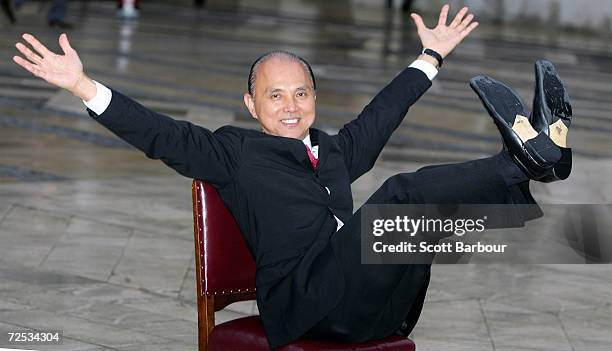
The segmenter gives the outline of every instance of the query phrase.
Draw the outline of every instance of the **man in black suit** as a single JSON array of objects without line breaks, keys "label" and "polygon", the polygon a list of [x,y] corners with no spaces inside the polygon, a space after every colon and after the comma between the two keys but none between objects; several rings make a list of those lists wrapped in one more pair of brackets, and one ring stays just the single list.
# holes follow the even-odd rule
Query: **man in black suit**
[{"label": "man in black suit", "polygon": [[[429,87],[442,61],[477,25],[465,7],[447,26],[448,6],[443,6],[437,27],[429,30],[418,15],[413,15],[425,51],[378,94],[356,119],[348,123],[334,136],[311,127],[315,119],[316,83],[307,61],[287,52],[273,52],[260,57],[252,66],[244,102],[251,115],[260,123],[262,131],[226,126],[213,132],[184,121],[177,121],[149,110],[123,95],[89,79],[83,72],[81,61],[64,34],[59,37],[64,56],[49,51],[30,34],[23,38],[34,47],[35,52],[20,43],[16,47],[28,60],[16,56],[13,60],[27,70],[83,99],[92,117],[151,158],[160,159],[182,175],[205,180],[214,185],[237,222],[257,263],[257,300],[262,321],[273,349],[303,336],[353,342],[382,338],[395,332],[408,334],[418,319],[429,280],[430,265],[363,265],[360,261],[360,210],[353,214],[350,184],[372,168],[380,152],[411,106]],[[377,204],[436,203],[485,203],[498,204],[535,203],[529,192],[528,178],[505,151],[493,157],[459,164],[427,167],[413,173],[399,174],[388,179],[366,202]],[[530,219],[517,213],[520,222]]]}]

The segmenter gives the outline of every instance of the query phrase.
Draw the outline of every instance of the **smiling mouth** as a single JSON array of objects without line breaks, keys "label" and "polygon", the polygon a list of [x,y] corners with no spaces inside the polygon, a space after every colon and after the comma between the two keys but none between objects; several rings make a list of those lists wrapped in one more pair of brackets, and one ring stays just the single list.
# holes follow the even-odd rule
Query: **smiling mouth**
[{"label": "smiling mouth", "polygon": [[285,119],[281,120],[281,123],[284,125],[289,126],[296,125],[298,123],[300,118],[293,118],[291,119]]}]

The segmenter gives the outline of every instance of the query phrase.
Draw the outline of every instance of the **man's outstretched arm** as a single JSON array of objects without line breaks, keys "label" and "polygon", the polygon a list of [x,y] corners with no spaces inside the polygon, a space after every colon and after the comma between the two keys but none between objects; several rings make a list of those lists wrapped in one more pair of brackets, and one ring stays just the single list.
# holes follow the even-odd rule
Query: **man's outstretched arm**
[{"label": "man's outstretched arm", "polygon": [[337,138],[345,153],[345,159],[352,181],[358,178],[373,166],[382,149],[395,129],[399,126],[411,105],[419,99],[431,85],[430,79],[434,77],[440,61],[433,56],[439,55],[442,60],[466,37],[478,26],[478,22],[473,22],[474,16],[468,13],[468,7],[461,9],[450,24],[446,25],[449,9],[449,5],[444,5],[440,13],[438,22],[435,28],[427,28],[419,14],[412,14],[423,48],[432,50],[435,54],[421,54],[414,63],[391,81],[364,109],[357,118],[344,126],[339,132]]},{"label": "man's outstretched arm", "polygon": [[89,78],[84,72],[83,65],[77,53],[71,46],[66,35],[62,34],[58,40],[64,55],[54,53],[49,50],[32,35],[24,33],[23,38],[34,50],[21,43],[15,45],[24,57],[13,56],[14,61],[29,72],[53,85],[65,89],[83,100],[88,108],[90,115],[121,138],[145,153],[150,158],[159,159],[180,173],[188,177],[202,179],[221,186],[231,179],[233,172],[237,167],[239,152],[239,136],[223,128],[214,133],[185,121],[178,121],[150,110],[117,92],[111,90]]}]

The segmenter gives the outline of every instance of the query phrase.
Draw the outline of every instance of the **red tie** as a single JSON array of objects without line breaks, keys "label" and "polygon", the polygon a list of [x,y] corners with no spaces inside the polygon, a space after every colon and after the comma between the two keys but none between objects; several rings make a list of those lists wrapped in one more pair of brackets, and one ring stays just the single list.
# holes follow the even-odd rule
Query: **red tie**
[{"label": "red tie", "polygon": [[315,157],[310,149],[307,145],[304,145],[306,148],[307,153],[313,168],[315,170],[318,163],[318,159],[316,158]]}]

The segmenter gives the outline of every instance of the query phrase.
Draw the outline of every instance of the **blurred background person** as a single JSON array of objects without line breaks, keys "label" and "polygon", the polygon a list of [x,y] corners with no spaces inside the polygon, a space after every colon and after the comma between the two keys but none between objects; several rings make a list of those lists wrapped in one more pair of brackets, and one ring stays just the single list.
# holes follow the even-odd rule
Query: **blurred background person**
[{"label": "blurred background person", "polygon": [[[67,12],[68,0],[53,0],[50,8],[47,14],[47,22],[50,27],[56,27],[62,29],[70,29],[74,26],[64,20]],[[27,1],[25,0],[14,0],[14,6],[17,10]],[[2,0],[2,5],[3,11],[5,8],[5,3],[7,3],[6,8],[11,9],[10,4],[10,0]],[[12,22],[15,23],[16,19],[11,10]],[[9,16],[7,11],[4,12]]]}]

